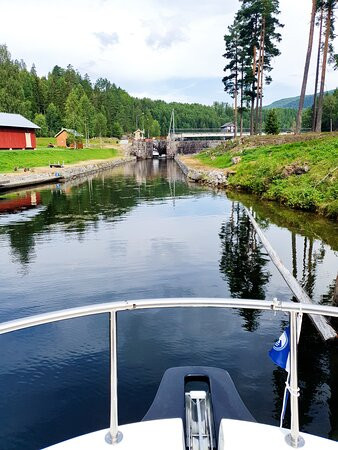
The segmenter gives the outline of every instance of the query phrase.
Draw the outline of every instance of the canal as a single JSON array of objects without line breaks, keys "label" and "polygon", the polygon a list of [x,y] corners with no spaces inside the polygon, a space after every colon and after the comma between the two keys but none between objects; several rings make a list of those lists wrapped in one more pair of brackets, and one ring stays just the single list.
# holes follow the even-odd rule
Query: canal
[{"label": "canal", "polygon": [[[271,244],[316,303],[331,304],[337,270],[338,233],[336,224],[313,215],[294,211],[244,195],[216,192],[187,183],[176,162],[155,160],[134,163],[75,182],[12,193],[0,196],[0,321],[76,306],[126,299],[173,297],[225,297],[291,300],[292,295],[268,257],[249,223],[242,204],[252,207]],[[220,367],[229,371],[245,403],[258,421],[278,425],[286,373],[273,364],[267,353],[287,323],[287,315],[255,311],[197,309],[126,311],[118,315],[119,401],[120,424],[141,420],[152,401],[165,368],[182,365],[204,365]],[[0,337],[0,447],[6,449],[35,449],[108,426],[109,402],[108,318],[92,317],[45,325]],[[301,393],[300,410],[301,430],[333,439],[338,439],[338,345],[323,343],[310,322],[305,317],[300,344],[299,369]]]}]

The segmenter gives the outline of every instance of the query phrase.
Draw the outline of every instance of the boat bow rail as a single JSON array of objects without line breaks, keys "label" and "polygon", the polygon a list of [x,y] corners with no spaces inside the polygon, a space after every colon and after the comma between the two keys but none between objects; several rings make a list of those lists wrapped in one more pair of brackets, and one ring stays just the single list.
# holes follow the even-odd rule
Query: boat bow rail
[{"label": "boat bow rail", "polygon": [[116,315],[120,311],[166,308],[189,308],[193,307],[204,308],[253,309],[287,312],[290,316],[290,362],[291,384],[290,388],[291,398],[291,428],[286,440],[294,449],[304,444],[299,432],[298,398],[299,392],[297,370],[297,315],[302,313],[312,315],[338,317],[338,308],[333,306],[326,306],[311,304],[304,304],[289,302],[283,302],[276,299],[269,301],[263,300],[208,298],[171,298],[167,299],[150,299],[131,301],[120,301],[91,305],[52,312],[9,321],[0,324],[0,335],[40,325],[76,318],[101,314],[109,314],[110,320],[110,429],[106,436],[106,443],[114,445],[118,444],[122,439],[122,434],[118,429],[117,388],[117,338]]}]

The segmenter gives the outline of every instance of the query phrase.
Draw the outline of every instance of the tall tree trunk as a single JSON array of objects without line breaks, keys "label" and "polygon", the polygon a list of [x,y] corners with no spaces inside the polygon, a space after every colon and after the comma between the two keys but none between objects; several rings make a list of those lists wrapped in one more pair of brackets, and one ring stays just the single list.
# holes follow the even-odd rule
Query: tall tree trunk
[{"label": "tall tree trunk", "polygon": [[262,110],[263,104],[262,106],[263,100],[263,94],[264,74],[264,69],[265,49],[265,19],[264,17],[263,26],[263,30],[262,49],[262,62],[261,73],[260,92],[260,97],[259,116],[259,132],[261,135],[262,131]]},{"label": "tall tree trunk", "polygon": [[322,67],[321,80],[320,91],[318,101],[318,108],[316,122],[316,127],[315,132],[321,132],[322,122],[323,105],[323,101],[325,85],[325,81],[327,61],[328,53],[329,41],[331,25],[332,5],[330,2],[329,4],[327,12],[326,24],[325,39],[323,57]]},{"label": "tall tree trunk", "polygon": [[310,25],[308,45],[305,64],[304,71],[303,79],[300,98],[299,102],[299,106],[297,115],[296,128],[295,132],[298,134],[301,130],[302,118],[302,112],[304,104],[304,100],[306,91],[307,82],[309,69],[311,57],[313,42],[314,31],[315,23],[315,19],[317,2],[316,0],[312,0],[312,8]]},{"label": "tall tree trunk", "polygon": [[240,108],[240,135],[241,139],[243,135],[243,100],[244,102],[243,95],[243,89],[244,79],[243,81],[244,75],[244,67],[243,60],[242,58],[241,65],[241,80],[240,97],[241,95],[240,103],[241,107]]},{"label": "tall tree trunk", "polygon": [[320,63],[322,36],[323,14],[323,5],[321,8],[320,24],[319,35],[318,47],[317,60],[316,72],[315,87],[313,102],[313,110],[312,131],[315,131],[316,126],[317,110],[317,95],[318,85],[319,75]]},{"label": "tall tree trunk", "polygon": [[242,139],[243,135],[243,109],[241,109],[240,118],[240,136]]},{"label": "tall tree trunk", "polygon": [[235,78],[235,88],[234,103],[235,101],[234,108],[234,138],[237,138],[238,120],[238,44],[236,44],[236,59]]},{"label": "tall tree trunk", "polygon": [[261,72],[262,68],[261,64],[262,60],[263,42],[263,22],[262,25],[260,34],[259,51],[258,61],[257,74],[257,92],[256,101],[255,122],[255,130],[257,133],[258,129],[259,107],[260,102],[261,86]]},{"label": "tall tree trunk", "polygon": [[[260,98],[259,115],[259,134],[262,134],[262,117],[263,99],[263,84],[264,80],[263,75],[264,73],[262,69],[261,76],[261,94]],[[262,54],[264,55],[264,53]],[[262,57],[264,58],[264,56]]]},{"label": "tall tree trunk", "polygon": [[255,84],[256,70],[256,46],[254,46],[253,51],[253,76],[252,89],[251,106],[250,125],[250,135],[253,135],[254,133],[254,108],[255,94],[255,90],[256,82]]},{"label": "tall tree trunk", "polygon": [[[238,137],[237,136],[237,131],[238,113],[238,101],[237,84],[237,80],[236,83],[236,87],[234,99],[235,104],[234,105],[234,138]],[[237,79],[237,76],[236,77]]]}]

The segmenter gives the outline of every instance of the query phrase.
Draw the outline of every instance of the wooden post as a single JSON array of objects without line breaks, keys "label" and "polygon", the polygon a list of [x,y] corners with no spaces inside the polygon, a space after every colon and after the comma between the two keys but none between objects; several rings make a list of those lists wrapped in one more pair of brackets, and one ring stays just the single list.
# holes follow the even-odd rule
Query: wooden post
[{"label": "wooden post", "polygon": [[336,279],[334,292],[333,297],[333,301],[338,307],[338,275],[337,275]]}]

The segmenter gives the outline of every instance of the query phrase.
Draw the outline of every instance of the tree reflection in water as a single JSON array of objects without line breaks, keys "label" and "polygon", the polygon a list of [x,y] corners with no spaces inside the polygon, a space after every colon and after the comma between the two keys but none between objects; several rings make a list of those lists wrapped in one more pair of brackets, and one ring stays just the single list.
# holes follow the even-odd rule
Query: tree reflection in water
[{"label": "tree reflection in water", "polygon": [[[100,221],[109,222],[116,222],[140,203],[161,199],[179,197],[189,195],[190,191],[184,180],[184,176],[177,164],[148,160],[119,167],[110,172],[104,173],[65,183],[57,187],[49,188],[43,187],[37,191],[44,209],[37,210],[36,215],[20,222],[15,220],[15,214],[11,214],[11,219],[8,224],[0,225],[0,236],[5,235],[9,237],[13,258],[21,263],[26,274],[29,264],[34,260],[36,240],[39,235],[50,234],[59,230],[65,233],[75,234],[80,241],[89,229],[97,230]],[[21,193],[8,194],[9,198],[22,195]],[[6,199],[6,195],[1,196],[0,200]]]},{"label": "tree reflection in water", "polygon": [[[228,284],[232,297],[238,298],[259,299],[265,299],[265,286],[269,280],[271,275],[265,268],[269,259],[252,226],[249,218],[242,207],[237,203],[232,203],[230,219],[222,225],[220,234],[222,253],[219,265],[220,271],[223,275],[225,280]],[[240,310],[240,314],[244,320],[243,326],[246,330],[251,332],[257,329],[259,322],[260,312],[256,310]]]}]

